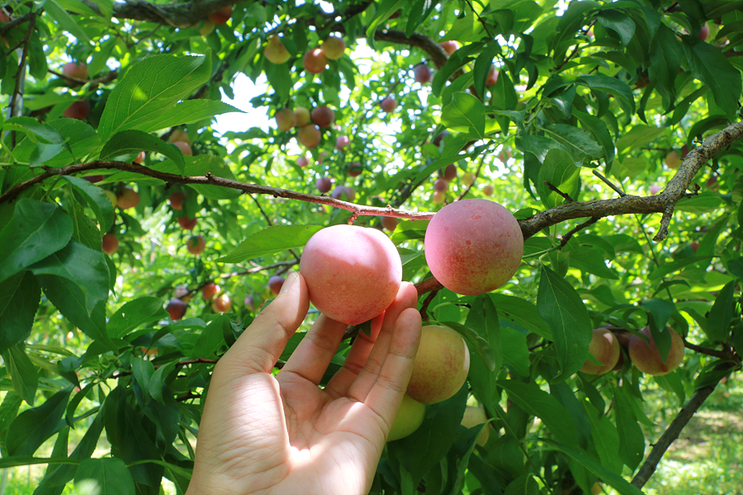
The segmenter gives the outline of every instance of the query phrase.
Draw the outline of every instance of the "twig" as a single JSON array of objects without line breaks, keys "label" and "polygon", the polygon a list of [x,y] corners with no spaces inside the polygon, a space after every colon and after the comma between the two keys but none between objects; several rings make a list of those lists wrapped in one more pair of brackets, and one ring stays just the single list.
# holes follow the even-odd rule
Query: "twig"
[{"label": "twig", "polygon": [[[248,195],[254,202],[266,220],[269,227],[273,226],[273,223],[271,219],[265,211],[260,203],[254,195],[248,193]],[[300,258],[293,249],[288,249],[289,252],[298,262]],[[210,176],[213,177],[215,176]]]},{"label": "twig", "polygon": [[19,25],[23,23],[36,16],[37,12],[30,12],[23,15],[1,26],[0,27],[0,36],[4,35],[7,32]]},{"label": "twig", "polygon": [[564,248],[565,246],[575,233],[576,233],[597,222],[601,218],[597,217],[592,217],[587,221],[579,225],[572,229],[566,234],[562,237],[560,244],[560,249]]},{"label": "twig", "polygon": [[574,202],[574,201],[568,194],[563,192],[558,188],[552,184],[548,181],[544,181],[544,183],[551,191],[555,192],[561,196],[567,201],[570,202]]},{"label": "twig", "polygon": [[627,195],[617,186],[595,169],[592,172],[594,176],[598,177],[601,180],[621,197],[627,196]]},{"label": "twig", "polygon": [[684,340],[684,346],[687,348],[699,353],[727,360],[731,360],[735,359],[735,355],[731,352],[719,351],[720,350],[711,349],[696,345]]},{"label": "twig", "polygon": [[493,39],[493,35],[492,34],[489,30],[487,25],[485,21],[475,10],[471,1],[472,0],[465,0],[474,14],[482,25],[489,38],[492,40]]},{"label": "twig", "polygon": [[415,284],[415,287],[419,295],[419,296],[426,293],[431,291],[443,289],[443,285],[434,278],[432,277]]},{"label": "twig", "polygon": [[30,43],[31,36],[35,28],[36,12],[30,12],[29,25],[24,39],[22,43],[23,47],[23,51],[16,78],[15,87],[9,104],[10,112],[10,117],[19,116],[22,105],[18,104],[22,95],[21,85],[26,81],[25,73]]},{"label": "twig", "polygon": [[[704,402],[708,396],[712,393],[719,382],[714,383],[700,388],[696,390],[690,399],[683,407],[662,435],[655,443],[650,453],[641,466],[631,483],[638,488],[642,488],[655,471],[658,464],[665,453],[670,446],[678,437],[680,433],[694,414]],[[722,369],[731,369],[734,365],[728,363],[718,366]]]},{"label": "twig", "polygon": [[439,291],[439,289],[431,291],[424,301],[419,311],[422,319],[426,323],[429,319],[427,312],[428,307]]},{"label": "twig", "polygon": [[188,360],[180,361],[176,363],[176,367],[184,366],[192,364],[201,364],[199,363],[208,364],[216,364],[218,361],[218,359],[210,359],[198,357],[198,358]]},{"label": "twig", "polygon": [[468,186],[465,190],[457,199],[457,201],[462,200],[474,185],[478,178],[484,163],[485,155],[482,155],[480,159],[478,167],[475,174],[472,182]]}]

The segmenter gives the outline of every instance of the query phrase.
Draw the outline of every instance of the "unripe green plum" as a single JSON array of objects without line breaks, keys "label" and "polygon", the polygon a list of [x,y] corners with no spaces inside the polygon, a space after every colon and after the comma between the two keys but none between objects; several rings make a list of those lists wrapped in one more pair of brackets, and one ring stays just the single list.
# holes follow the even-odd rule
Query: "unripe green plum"
[{"label": "unripe green plum", "polygon": [[284,108],[277,111],[275,115],[277,126],[280,130],[285,132],[288,131],[294,127],[296,123],[296,118],[295,114],[292,110],[288,108]]},{"label": "unripe green plum", "polygon": [[461,295],[477,295],[492,291],[504,285],[514,274],[520,265],[524,244],[523,235],[518,222],[508,210],[499,204],[485,199],[466,199],[449,204],[440,210],[429,223],[425,237],[425,254],[428,265],[435,278],[448,289]]},{"label": "unripe green plum", "polygon": [[349,225],[336,225],[321,230],[314,234],[306,244],[300,262],[300,272],[305,278],[309,292],[310,300],[315,307],[329,318],[351,325],[365,322],[380,314],[394,301],[402,281],[402,266],[400,257],[395,246],[385,234],[375,229]]},{"label": "unripe green plum", "polygon": [[343,55],[346,45],[345,41],[341,38],[332,36],[330,36],[322,43],[321,49],[327,59],[334,60],[340,59]]},{"label": "unripe green plum", "polygon": [[614,333],[605,328],[593,329],[591,344],[589,346],[589,353],[603,365],[596,364],[587,359],[579,371],[589,374],[598,375],[604,374],[612,370],[616,365],[621,354],[619,343]]},{"label": "unripe green plum", "polygon": [[106,190],[105,193],[111,202],[113,207],[117,206],[118,199],[116,195],[113,191]]},{"label": "unripe green plum", "polygon": [[432,197],[434,203],[437,204],[443,204],[446,199],[446,193],[442,191],[435,191]]},{"label": "unripe green plum", "polygon": [[406,394],[403,397],[401,404],[386,441],[390,442],[404,438],[415,432],[421,425],[425,417],[425,405],[416,401]]},{"label": "unripe green plum", "polygon": [[671,336],[671,347],[664,363],[651,334],[650,328],[646,326],[639,332],[649,338],[649,344],[643,339],[635,335],[630,336],[629,349],[629,355],[633,363],[641,372],[655,376],[659,376],[667,374],[675,370],[683,360],[685,349],[683,340],[679,334],[670,327],[666,327],[666,331],[669,331]]},{"label": "unripe green plum", "polygon": [[190,144],[188,142],[182,141],[176,141],[172,143],[172,144],[179,148],[183,155],[188,156],[192,156],[193,154],[192,148]]},{"label": "unripe green plum", "polygon": [[668,153],[664,161],[666,166],[671,169],[678,169],[681,163],[681,158],[678,152],[674,150]]},{"label": "unripe green plum", "polygon": [[[473,406],[467,406],[464,413],[461,423],[461,425],[469,429],[473,428],[488,421],[484,408],[481,406],[477,407]],[[479,445],[484,446],[489,438],[491,428],[489,424],[483,427],[475,442]]]},{"label": "unripe green plum", "polygon": [[300,127],[307,125],[310,121],[310,113],[308,109],[304,107],[295,107],[294,112],[296,121],[295,126]]},{"label": "unripe green plum", "polygon": [[461,181],[463,184],[468,186],[473,184],[475,179],[474,175],[469,172],[467,172],[462,176]]},{"label": "unripe green plum", "polygon": [[288,61],[290,57],[290,54],[283,44],[278,36],[271,36],[268,41],[264,49],[264,55],[272,64],[282,64]]},{"label": "unripe green plum", "polygon": [[419,347],[414,360],[412,375],[406,392],[412,398],[426,405],[437,403],[445,400],[457,393],[466,380],[470,365],[470,357],[467,345],[461,335],[453,329],[437,325],[430,325],[422,327]]},{"label": "unripe green plum", "polygon": [[319,143],[321,138],[321,134],[319,128],[315,125],[307,125],[300,128],[297,134],[297,139],[299,143],[306,147],[310,149],[316,147]]}]

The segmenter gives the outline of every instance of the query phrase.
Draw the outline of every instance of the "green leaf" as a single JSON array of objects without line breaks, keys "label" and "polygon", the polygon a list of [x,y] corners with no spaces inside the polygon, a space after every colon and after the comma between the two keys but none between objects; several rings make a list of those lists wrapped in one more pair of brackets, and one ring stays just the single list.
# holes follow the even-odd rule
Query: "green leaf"
[{"label": "green leaf", "polygon": [[606,483],[610,485],[621,495],[643,495],[642,491],[627,481],[618,474],[608,469],[601,464],[592,459],[587,455],[579,450],[546,439],[545,441],[553,446],[577,462],[593,474]]},{"label": "green leaf", "polygon": [[468,379],[475,395],[480,403],[489,405],[495,393],[495,380],[503,362],[503,357],[501,337],[497,311],[490,297],[485,295],[476,297],[470,308],[465,325],[473,330],[489,344],[494,358],[493,369],[489,368],[485,361],[480,357],[479,353],[472,354]]},{"label": "green leaf", "polygon": [[47,0],[45,3],[44,9],[49,15],[53,19],[58,23],[59,27],[68,32],[83,44],[88,45],[92,42],[85,32],[71,16],[54,0]]},{"label": "green leaf", "polygon": [[191,358],[196,358],[200,357],[207,358],[215,358],[218,350],[226,345],[224,334],[229,331],[230,323],[230,316],[222,315],[212,321],[203,329],[190,353]]},{"label": "green leaf", "polygon": [[45,403],[37,407],[29,409],[21,413],[10,425],[6,439],[7,454],[11,456],[32,456],[40,446],[63,425],[63,416],[69,395],[73,387],[69,387],[56,393],[47,399]]},{"label": "green leaf", "polygon": [[543,390],[533,383],[526,383],[516,380],[498,380],[498,385],[504,389],[512,401],[529,414],[539,417],[547,428],[558,441],[576,447],[578,443],[578,432],[573,419],[567,409],[554,397]]},{"label": "green leaf", "polygon": [[451,321],[442,321],[442,325],[452,328],[458,332],[468,341],[470,350],[474,348],[475,352],[479,355],[486,367],[491,372],[495,370],[496,362],[493,350],[487,339],[480,333],[467,326]]},{"label": "green leaf", "polygon": [[53,204],[22,198],[16,203],[12,219],[0,232],[0,282],[39,261],[64,248],[72,237],[73,228],[71,220],[65,212]]},{"label": "green leaf", "polygon": [[650,143],[664,132],[664,128],[639,124],[641,125],[636,125],[630,130],[624,133],[622,137],[616,143],[617,150],[620,160],[622,160],[624,155],[629,151],[643,147]]},{"label": "green leaf", "polygon": [[138,153],[142,151],[147,151],[159,153],[171,159],[176,165],[182,174],[184,172],[184,158],[182,152],[176,146],[150,134],[137,130],[126,130],[117,133],[110,138],[103,147],[100,154],[100,159],[104,160],[121,155]]},{"label": "green leaf", "polygon": [[728,60],[719,49],[710,44],[690,36],[683,36],[683,48],[691,71],[695,78],[703,83],[711,89],[715,102],[727,115],[730,120],[734,121],[742,89],[741,74]]},{"label": "green leaf", "polygon": [[605,258],[601,252],[593,247],[584,246],[570,247],[570,256],[569,263],[571,267],[577,268],[586,273],[590,273],[599,277],[610,279],[619,279],[619,275],[605,264]]},{"label": "green leaf", "polygon": [[553,149],[557,149],[566,151],[560,143],[546,137],[537,135],[526,135],[516,137],[515,142],[518,149],[525,153],[532,153],[540,162],[544,162],[549,151]]},{"label": "green leaf", "polygon": [[607,9],[599,12],[597,19],[600,24],[605,28],[616,33],[619,37],[623,45],[627,47],[635,33],[635,24],[630,17],[620,11],[612,9]]},{"label": "green leaf", "polygon": [[518,331],[508,326],[511,324],[505,323],[500,327],[503,359],[504,364],[520,375],[525,377],[529,376],[529,358],[530,354],[527,343],[527,337]]},{"label": "green leaf", "polygon": [[537,310],[539,314],[548,324],[552,332],[559,365],[561,369],[559,374],[552,380],[556,382],[563,380],[580,369],[585,362],[588,351],[588,347],[592,338],[592,327],[586,307],[575,289],[563,278],[549,268],[542,266],[537,301]]},{"label": "green leaf", "polygon": [[156,297],[144,296],[129,301],[119,308],[113,316],[108,320],[107,331],[111,338],[122,338],[141,325],[167,318],[168,314],[164,309],[162,299]]},{"label": "green leaf", "polygon": [[559,22],[555,30],[556,34],[552,40],[550,48],[553,52],[553,60],[558,64],[562,62],[568,47],[575,43],[575,34],[586,22],[588,15],[599,8],[599,4],[591,1],[578,1],[576,2],[571,2],[563,15],[559,18]]},{"label": "green leaf", "polygon": [[577,109],[573,108],[572,113],[581,123],[583,128],[589,130],[592,134],[596,141],[600,144],[603,149],[603,155],[607,165],[607,174],[615,157],[615,148],[613,140],[603,120],[581,111]]},{"label": "green leaf", "polygon": [[[185,157],[185,171],[179,169],[177,165],[171,160],[167,160],[157,164],[152,165],[152,169],[162,172],[171,173],[178,175],[195,176],[202,176],[208,173],[215,176],[231,180],[236,180],[235,176],[229,167],[222,158],[212,155],[198,155],[197,157]],[[213,185],[193,184],[189,186],[209,199],[233,199],[239,197],[242,193],[240,190]]]},{"label": "green leaf", "polygon": [[78,286],[84,295],[84,306],[89,315],[98,303],[107,299],[108,295],[108,281],[109,272],[102,252],[95,251],[72,239],[67,246],[28,268],[36,275],[53,275],[64,278]]},{"label": "green leaf", "polygon": [[13,388],[18,395],[27,403],[33,407],[35,400],[35,396],[38,384],[38,372],[25,352],[22,344],[17,344],[8,348],[2,355],[12,382]]},{"label": "green leaf", "polygon": [[575,200],[580,190],[580,168],[576,166],[574,161],[570,154],[565,151],[557,149],[553,149],[548,152],[544,162],[539,170],[537,185],[537,190],[541,200],[547,209],[565,203],[567,200],[557,193],[549,189],[545,182],[548,182]]},{"label": "green leaf", "polygon": [[497,293],[489,294],[493,300],[495,305],[498,310],[499,319],[509,321],[548,340],[552,340],[552,334],[547,324],[540,316],[535,305],[524,299]]},{"label": "green leaf", "polygon": [[295,248],[303,247],[311,237],[324,227],[315,225],[291,225],[270,227],[252,235],[243,241],[229,254],[216,261],[224,263],[237,263],[247,260]]},{"label": "green leaf", "polygon": [[408,15],[408,20],[405,31],[405,35],[408,37],[412,36],[416,30],[430,15],[435,10],[437,3],[430,0],[417,0],[413,5],[409,14]]},{"label": "green leaf", "polygon": [[408,4],[408,0],[384,0],[375,5],[375,16],[371,21],[366,31],[366,35],[369,45],[373,49],[375,49],[374,33],[378,26],[387,20],[395,12]]},{"label": "green leaf", "polygon": [[118,132],[129,129],[151,132],[161,129],[159,122],[163,119],[163,115],[172,110],[178,101],[185,99],[208,80],[211,74],[211,58],[202,56],[193,56],[156,55],[147,58],[131,66],[117,83],[114,89],[109,96],[101,118],[98,130],[100,136],[105,141]]},{"label": "green leaf", "polygon": [[82,495],[127,495],[135,493],[135,485],[131,474],[122,460],[117,458],[103,458],[101,459],[86,459],[79,466],[75,475],[75,484],[76,492]]},{"label": "green leaf", "polygon": [[610,469],[616,473],[621,474],[622,470],[622,463],[616,454],[619,450],[619,435],[616,427],[609,417],[601,414],[589,401],[583,401],[582,403],[591,427],[591,433],[592,441],[602,465]]},{"label": "green leaf", "polygon": [[703,261],[709,260],[713,258],[713,256],[701,256],[697,257],[687,258],[680,260],[662,264],[648,275],[648,280],[655,280],[673,272],[677,271],[686,266]]},{"label": "green leaf", "polygon": [[675,102],[676,98],[676,90],[675,81],[678,75],[679,70],[683,61],[683,52],[676,38],[675,33],[663,24],[661,24],[654,39],[650,48],[650,64],[648,68],[648,73],[650,80],[655,81],[658,92],[667,100],[669,109]]},{"label": "green leaf", "polygon": [[[169,128],[179,125],[195,123],[219,115],[230,113],[245,113],[237,108],[219,100],[197,99],[193,99],[180,102],[173,108],[161,115],[150,124],[150,128],[154,130]],[[283,63],[281,66],[288,65]]]},{"label": "green leaf", "polygon": [[554,124],[544,128],[545,133],[554,140],[562,145],[562,147],[568,151],[576,162],[600,158],[603,154],[602,148],[594,141],[590,133],[586,131],[570,125],[562,124]]},{"label": "green leaf", "polygon": [[0,328],[0,352],[5,352],[8,348],[25,340],[30,334],[36,312],[39,306],[41,292],[38,283],[33,275],[28,271],[19,273],[0,283],[0,320],[2,324]]},{"label": "green leaf", "polygon": [[71,184],[83,197],[94,212],[103,232],[108,231],[112,226],[114,219],[114,210],[111,201],[103,189],[92,184],[88,181],[77,177],[67,176],[61,177]]},{"label": "green leaf", "polygon": [[483,103],[473,95],[462,92],[458,92],[453,95],[451,102],[445,105],[442,110],[441,121],[447,128],[458,131],[467,133],[467,134],[481,139],[485,137],[485,113]]},{"label": "green leaf", "polygon": [[635,113],[635,104],[632,89],[625,83],[616,78],[599,75],[593,76],[583,76],[576,81],[581,82],[588,86],[592,91],[601,91],[605,93],[613,95],[629,117]]},{"label": "green leaf", "polygon": [[29,134],[29,139],[35,143],[40,141],[35,137],[41,137],[43,142],[51,144],[62,144],[65,140],[55,128],[46,123],[41,123],[36,119],[29,117],[16,117],[6,120],[3,129],[7,131],[14,130],[19,130]]},{"label": "green leaf", "polygon": [[644,449],[644,436],[629,401],[637,400],[623,387],[618,387],[614,389],[616,423],[620,441],[619,456],[623,463],[633,470],[638,466],[643,457]]},{"label": "green leaf", "polygon": [[705,332],[712,342],[718,341],[727,342],[730,331],[730,325],[735,313],[735,300],[734,296],[736,281],[731,281],[724,286],[719,292],[714,304],[707,317],[707,325]]}]

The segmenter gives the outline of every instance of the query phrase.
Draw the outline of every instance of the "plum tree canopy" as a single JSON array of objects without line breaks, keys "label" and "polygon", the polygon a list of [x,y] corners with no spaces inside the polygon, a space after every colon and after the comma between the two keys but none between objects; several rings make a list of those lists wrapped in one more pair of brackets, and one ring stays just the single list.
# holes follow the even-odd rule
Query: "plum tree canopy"
[{"label": "plum tree canopy", "polygon": [[[322,227],[346,222],[385,230],[401,254],[404,280],[416,283],[423,319],[448,326],[465,336],[472,358],[467,383],[449,400],[428,406],[423,423],[412,435],[388,444],[375,477],[372,494],[583,494],[599,481],[624,495],[639,494],[671,442],[721,379],[740,370],[743,347],[739,281],[743,278],[743,125],[740,106],[743,63],[743,8],[738,1],[699,1],[367,0],[307,2],[209,0],[186,2],[48,0],[5,3],[0,16],[0,71],[3,108],[0,174],[0,352],[3,358],[0,421],[1,467],[44,464],[35,494],[58,494],[81,478],[96,480],[111,493],[159,494],[165,480],[184,493],[191,474],[198,425],[214,365],[272,295],[267,280],[297,269],[304,245]],[[427,268],[423,242],[428,222],[442,206],[468,197],[495,200],[515,215],[524,237],[523,259],[512,279],[494,292],[465,297],[442,287]],[[628,357],[626,342],[647,325],[663,360],[671,347],[670,327],[685,339],[686,356],[678,369],[664,376],[644,376]],[[583,374],[593,327],[611,330],[623,345],[621,365],[605,375]],[[642,395],[661,390],[674,417],[662,437],[645,436],[655,416]],[[486,445],[475,446],[480,429],[459,428],[467,403],[481,405],[493,428]],[[338,369],[351,339],[369,326],[351,326],[325,378]],[[206,242],[202,253],[190,254],[187,241],[200,234]],[[275,367],[280,368],[305,333],[298,332]],[[235,113],[230,130],[215,125],[217,117]]]}]

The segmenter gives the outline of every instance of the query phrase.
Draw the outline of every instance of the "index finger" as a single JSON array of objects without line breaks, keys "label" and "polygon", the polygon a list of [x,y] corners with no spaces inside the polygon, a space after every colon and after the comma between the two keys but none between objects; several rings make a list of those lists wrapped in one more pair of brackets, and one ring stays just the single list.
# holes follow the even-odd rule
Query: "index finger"
[{"label": "index finger", "polygon": [[270,372],[282,353],[288,341],[302,323],[309,308],[309,296],[307,287],[303,276],[298,273],[291,273],[285,281],[279,294],[255,319],[220,360],[222,366],[236,366],[247,368],[247,372]]}]

